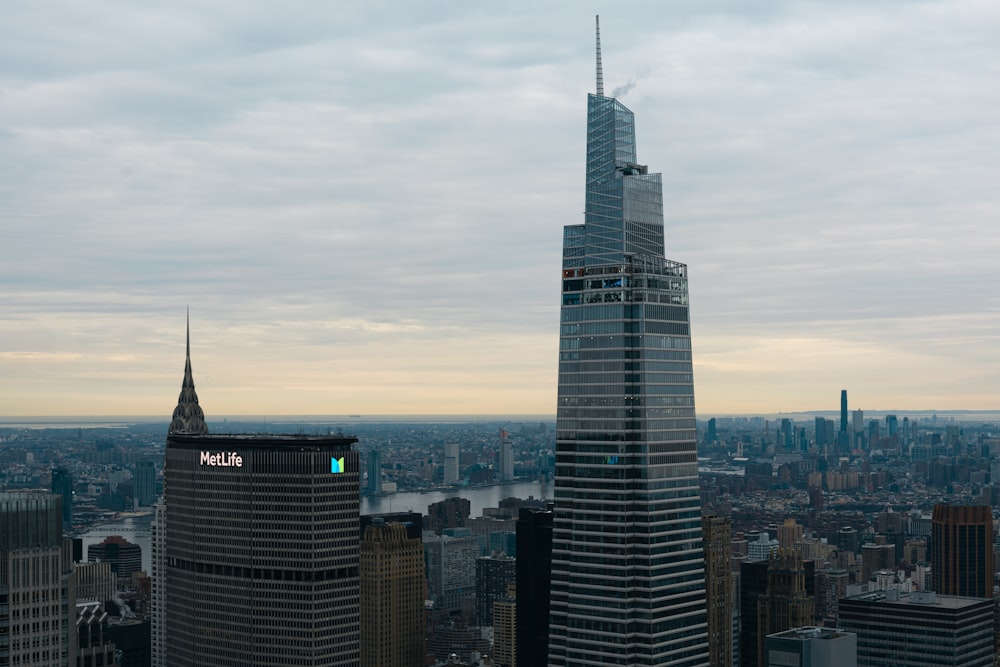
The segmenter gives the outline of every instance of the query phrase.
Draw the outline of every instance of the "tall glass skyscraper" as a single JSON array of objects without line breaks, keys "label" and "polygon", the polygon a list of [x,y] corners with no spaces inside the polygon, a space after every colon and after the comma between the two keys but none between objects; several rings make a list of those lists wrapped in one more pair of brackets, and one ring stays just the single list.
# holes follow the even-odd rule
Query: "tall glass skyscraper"
[{"label": "tall glass skyscraper", "polygon": [[637,162],[633,113],[617,100],[603,95],[599,33],[597,47],[597,93],[588,96],[585,224],[564,227],[563,267],[549,657],[549,665],[664,665],[692,667],[708,665],[708,649],[686,265],[665,259],[661,177]]}]

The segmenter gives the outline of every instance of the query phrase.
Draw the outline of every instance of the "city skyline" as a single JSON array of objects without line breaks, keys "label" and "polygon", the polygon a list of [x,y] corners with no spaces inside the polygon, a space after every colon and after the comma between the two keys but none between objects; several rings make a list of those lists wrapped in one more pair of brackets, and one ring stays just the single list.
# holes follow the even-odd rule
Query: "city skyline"
[{"label": "city skyline", "polygon": [[[154,415],[176,391],[184,309],[192,306],[192,364],[211,414],[555,414],[558,228],[581,222],[582,103],[592,86],[592,14],[566,2],[503,13],[485,7],[401,5],[389,18],[370,8],[313,6],[294,16],[277,4],[259,3],[249,12],[233,7],[66,8],[57,17],[33,6],[14,7],[1,27],[0,146],[7,158],[0,174],[0,377],[0,415]],[[663,170],[670,255],[691,266],[691,318],[700,415],[835,409],[837,391],[849,388],[852,410],[1000,409],[994,390],[1000,380],[995,219],[999,131],[994,121],[997,9],[977,2],[828,6],[792,3],[749,9],[736,3],[659,5],[641,2],[604,11],[607,88],[637,114],[645,162]]]}]

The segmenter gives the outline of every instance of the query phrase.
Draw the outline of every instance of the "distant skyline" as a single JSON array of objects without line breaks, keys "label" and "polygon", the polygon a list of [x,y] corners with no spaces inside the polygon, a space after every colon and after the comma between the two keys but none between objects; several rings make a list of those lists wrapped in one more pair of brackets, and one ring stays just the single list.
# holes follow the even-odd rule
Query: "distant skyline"
[{"label": "distant skyline", "polygon": [[639,2],[582,7],[570,2],[487,5],[449,1],[375,6],[256,2],[60,5],[14,2],[0,24],[0,413],[4,416],[171,415],[183,376],[185,309],[190,304],[193,376],[208,422],[225,415],[555,414],[561,227],[582,221],[586,94],[594,89],[593,14],[601,13],[605,87],[636,113],[639,161],[663,172],[667,256],[689,265],[695,393],[699,416],[837,410],[840,389],[848,389],[850,410],[1000,410],[1000,127],[999,6],[985,1],[842,3]]}]

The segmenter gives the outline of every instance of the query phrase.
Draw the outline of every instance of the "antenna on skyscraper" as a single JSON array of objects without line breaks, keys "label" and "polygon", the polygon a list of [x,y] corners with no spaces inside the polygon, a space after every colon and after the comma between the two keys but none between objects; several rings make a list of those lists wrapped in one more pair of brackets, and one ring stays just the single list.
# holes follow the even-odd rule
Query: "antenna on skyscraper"
[{"label": "antenna on skyscraper", "polygon": [[595,15],[596,25],[596,94],[599,96],[604,96],[603,75],[601,52],[600,36],[599,15]]}]

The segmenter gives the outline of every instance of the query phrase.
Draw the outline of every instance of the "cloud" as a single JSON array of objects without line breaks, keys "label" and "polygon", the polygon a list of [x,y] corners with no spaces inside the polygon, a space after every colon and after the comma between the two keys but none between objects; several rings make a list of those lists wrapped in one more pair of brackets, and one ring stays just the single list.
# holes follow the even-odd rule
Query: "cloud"
[{"label": "cloud", "polygon": [[[585,97],[593,82],[593,18],[570,3],[515,4],[516,12],[458,2],[379,7],[218,3],[154,3],[134,6],[49,9],[20,2],[9,8],[0,27],[0,249],[0,376],[18,378],[31,397],[0,393],[2,411],[70,414],[124,401],[141,413],[169,412],[176,389],[184,307],[191,305],[200,364],[218,361],[211,378],[253,412],[254,398],[306,386],[309,395],[356,386],[367,402],[344,411],[395,413],[407,395],[388,390],[411,354],[419,358],[420,410],[488,412],[553,412],[561,226],[582,221]],[[769,390],[755,393],[774,410],[814,407],[820,396],[863,381],[873,394],[911,387],[905,399],[918,409],[948,396],[991,400],[997,379],[976,359],[992,359],[997,316],[998,127],[995,122],[998,9],[988,2],[677,4],[638,2],[601,14],[605,77],[636,113],[639,160],[663,174],[668,256],[690,266],[699,410],[725,411],[765,377]],[[136,376],[111,387],[102,381],[100,362],[132,365]],[[853,359],[900,361],[875,374]],[[949,322],[928,338],[921,326],[937,316]],[[77,374],[80,358],[95,360],[89,374]],[[807,379],[809,364],[825,369]]]}]

